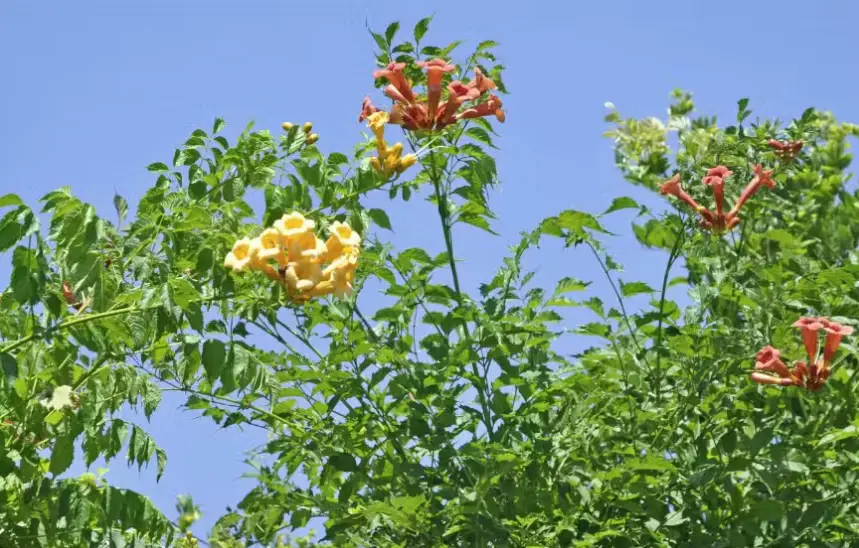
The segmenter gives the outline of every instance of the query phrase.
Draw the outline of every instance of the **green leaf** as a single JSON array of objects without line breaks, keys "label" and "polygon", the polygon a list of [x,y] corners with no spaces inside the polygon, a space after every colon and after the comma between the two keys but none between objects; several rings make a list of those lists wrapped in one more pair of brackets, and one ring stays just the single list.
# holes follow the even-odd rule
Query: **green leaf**
[{"label": "green leaf", "polygon": [[609,208],[604,211],[603,215],[616,211],[624,209],[635,209],[641,207],[635,200],[629,197],[621,197],[615,198]]},{"label": "green leaf", "polygon": [[170,281],[171,297],[173,302],[178,306],[184,310],[188,310],[191,303],[199,299],[199,294],[191,282],[183,278],[172,278]]},{"label": "green leaf", "polygon": [[395,22],[390,23],[386,29],[385,33],[385,37],[388,44],[391,44],[400,26],[400,23],[395,21]]},{"label": "green leaf", "polygon": [[759,500],[754,503],[751,508],[751,513],[759,519],[767,521],[777,521],[781,520],[785,512],[784,504],[780,501],[776,500]]},{"label": "green leaf", "polygon": [[214,339],[204,341],[202,357],[203,365],[210,383],[214,383],[219,377],[223,368],[226,358],[226,348],[224,342]]},{"label": "green leaf", "polygon": [[477,52],[482,51],[498,46],[498,43],[492,40],[486,40],[479,43],[476,49]]},{"label": "green leaf", "polygon": [[7,212],[0,221],[0,252],[6,251],[17,243],[23,235],[23,228],[17,220],[20,209]]},{"label": "green leaf", "polygon": [[390,220],[386,212],[382,209],[372,208],[367,211],[367,213],[370,218],[374,223],[382,228],[389,230],[393,230],[390,221]]},{"label": "green leaf", "polygon": [[419,42],[425,35],[434,16],[430,16],[420,20],[415,26],[413,33],[415,41]]},{"label": "green leaf", "polygon": [[666,227],[664,223],[654,219],[652,219],[643,225],[639,225],[633,224],[633,230],[638,241],[648,247],[653,247],[665,249],[671,249],[676,241],[677,235],[673,231]]},{"label": "green leaf", "polygon": [[[212,132],[214,134],[218,134],[224,129],[226,125],[225,121],[221,117],[217,117],[214,122]],[[228,148],[226,145],[224,148]]]},{"label": "green leaf", "polygon": [[244,190],[244,186],[241,180],[237,178],[233,178],[228,181],[226,181],[223,187],[223,193],[224,199],[228,202],[236,201],[242,194]]},{"label": "green leaf", "polygon": [[10,193],[0,196],[0,207],[17,206],[23,206],[24,204],[20,197],[15,194]]},{"label": "green leaf", "polygon": [[357,470],[357,465],[355,459],[352,455],[345,453],[339,453],[329,457],[328,462],[337,469],[342,471],[351,472]]},{"label": "green leaf", "polygon": [[680,525],[689,520],[683,516],[682,510],[677,511],[672,513],[668,516],[663,524],[664,526],[671,527]]},{"label": "green leaf", "polygon": [[0,354],[0,365],[7,379],[13,379],[17,378],[19,370],[17,360],[10,354],[4,352]]},{"label": "green leaf", "polygon": [[146,167],[148,171],[158,173],[169,172],[169,167],[165,164],[161,162],[155,162]]},{"label": "green leaf", "polygon": [[125,218],[127,214],[128,206],[127,201],[123,197],[118,194],[115,194],[113,200],[114,205],[120,225]]},{"label": "green leaf", "polygon": [[477,141],[481,142],[493,148],[497,148],[493,143],[491,138],[488,132],[484,129],[480,127],[473,126],[466,130],[465,134],[469,136]]},{"label": "green leaf", "polygon": [[370,30],[371,35],[376,43],[376,44],[379,49],[385,56],[387,59],[387,52],[389,44],[386,41],[384,36],[380,34],[374,32]]},{"label": "green leaf", "polygon": [[635,282],[625,283],[621,281],[620,284],[621,288],[621,292],[624,297],[630,297],[635,295],[655,293],[655,290],[645,283],[637,281]]},{"label": "green leaf", "polygon": [[167,464],[167,455],[165,450],[157,446],[155,450],[157,461],[157,470],[156,481],[160,481]]},{"label": "green leaf", "polygon": [[581,291],[585,290],[590,285],[588,282],[584,282],[578,279],[569,277],[562,278],[557,284],[554,294],[556,297],[565,293]]},{"label": "green leaf", "polygon": [[577,235],[586,235],[585,229],[590,229],[599,232],[608,233],[597,220],[594,216],[588,213],[572,210],[568,210],[561,213],[558,217],[558,225],[562,228],[566,229]]},{"label": "green leaf", "polygon": [[73,461],[74,455],[74,436],[69,432],[57,438],[52,451],[49,470],[56,477],[63,473],[69,468]]}]

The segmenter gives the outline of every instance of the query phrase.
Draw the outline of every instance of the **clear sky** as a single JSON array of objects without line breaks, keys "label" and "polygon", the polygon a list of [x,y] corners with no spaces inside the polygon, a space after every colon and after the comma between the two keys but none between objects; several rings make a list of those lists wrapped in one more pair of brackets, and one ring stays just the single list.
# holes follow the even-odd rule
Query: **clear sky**
[{"label": "clear sky", "polygon": [[[566,207],[599,213],[618,195],[627,194],[651,205],[660,204],[659,198],[624,182],[614,167],[611,142],[603,137],[604,102],[612,101],[624,116],[664,115],[673,87],[693,91],[699,112],[731,121],[739,98],[750,97],[753,114],[790,120],[810,106],[834,111],[842,119],[859,122],[859,51],[855,36],[859,4],[850,0],[796,1],[655,1],[401,2],[374,0],[259,1],[35,2],[7,0],[0,5],[0,193],[17,192],[30,204],[55,187],[66,185],[105,216],[113,219],[111,199],[116,189],[134,204],[154,180],[144,167],[155,160],[169,162],[173,152],[198,126],[208,130],[216,116],[225,118],[232,135],[251,120],[276,132],[283,121],[313,121],[323,152],[349,151],[364,128],[355,122],[363,96],[372,92],[373,42],[365,28],[365,19],[380,32],[391,20],[400,20],[406,33],[420,17],[436,13],[426,42],[442,45],[456,39],[468,40],[462,51],[484,39],[497,40],[510,95],[503,98],[508,122],[499,128],[498,167],[503,186],[492,199],[501,237],[492,237],[466,227],[456,231],[464,287],[472,289],[491,274],[518,233]],[[259,432],[219,431],[209,420],[176,410],[184,399],[169,395],[147,429],[168,452],[168,468],[160,484],[155,484],[155,470],[127,470],[123,458],[113,462],[108,477],[115,484],[145,492],[172,517],[176,494],[192,494],[206,515],[196,531],[205,532],[227,505],[236,503],[253,485],[239,476],[252,470],[243,463],[244,451],[265,440]],[[398,245],[423,246],[437,253],[443,246],[432,206],[413,199],[390,210]],[[546,245],[534,260],[543,282],[569,275],[596,281],[592,289],[608,302],[607,286],[589,256]],[[628,269],[623,278],[659,282],[663,259],[625,235],[612,240],[611,247]],[[629,216],[620,215],[608,226],[629,235]],[[0,265],[0,275],[7,284],[9,268]]]}]

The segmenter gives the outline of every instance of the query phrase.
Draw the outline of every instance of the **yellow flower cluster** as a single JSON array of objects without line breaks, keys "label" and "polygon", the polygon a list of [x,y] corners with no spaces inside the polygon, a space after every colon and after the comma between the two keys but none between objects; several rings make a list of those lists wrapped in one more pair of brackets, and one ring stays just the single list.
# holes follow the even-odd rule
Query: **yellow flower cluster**
[{"label": "yellow flower cluster", "polygon": [[379,111],[367,116],[368,126],[373,132],[376,137],[378,156],[370,158],[370,163],[377,172],[387,177],[401,173],[413,165],[417,162],[417,156],[414,154],[409,154],[402,156],[403,147],[402,143],[397,143],[389,148],[384,138],[384,132],[385,126],[389,121],[389,114],[383,111]]},{"label": "yellow flower cluster", "polygon": [[314,297],[332,294],[342,297],[352,292],[361,240],[360,236],[346,223],[334,222],[329,228],[330,236],[324,243],[315,233],[316,223],[297,212],[291,212],[280,219],[254,239],[244,238],[236,241],[223,264],[234,271],[253,270],[260,271],[268,277],[283,284],[290,298],[296,302],[302,302]]}]

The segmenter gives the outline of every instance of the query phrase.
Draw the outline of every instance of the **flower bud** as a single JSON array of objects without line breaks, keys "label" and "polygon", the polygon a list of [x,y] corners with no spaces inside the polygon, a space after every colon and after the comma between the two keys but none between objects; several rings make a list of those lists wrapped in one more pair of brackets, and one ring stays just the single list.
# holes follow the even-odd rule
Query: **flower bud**
[{"label": "flower bud", "polygon": [[319,137],[317,133],[312,133],[307,137],[306,142],[311,145],[317,142]]},{"label": "flower bud", "polygon": [[311,122],[306,122],[303,126],[303,130],[305,133],[309,133],[312,130],[313,126]]},{"label": "flower bud", "polygon": [[290,122],[284,122],[282,125],[283,130],[288,132],[289,131],[294,127],[294,124]]}]

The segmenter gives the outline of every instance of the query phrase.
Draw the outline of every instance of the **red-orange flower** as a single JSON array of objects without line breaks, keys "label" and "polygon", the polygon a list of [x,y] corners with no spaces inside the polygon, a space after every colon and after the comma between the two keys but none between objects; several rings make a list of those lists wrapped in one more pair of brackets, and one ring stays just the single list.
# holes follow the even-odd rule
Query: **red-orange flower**
[{"label": "red-orange flower", "polygon": [[502,103],[500,98],[494,95],[490,95],[487,101],[460,113],[456,117],[456,119],[465,119],[476,118],[494,114],[500,122],[504,122],[506,118],[505,112],[501,109]]},{"label": "red-orange flower", "polygon": [[362,110],[360,116],[359,114],[358,123],[362,122],[366,119],[371,115],[380,110],[373,105],[369,97],[365,97],[362,104]]},{"label": "red-orange flower", "polygon": [[739,223],[738,213],[747,200],[753,196],[762,186],[766,186],[770,189],[774,189],[775,183],[772,178],[773,170],[764,170],[760,163],[754,167],[754,176],[744,189],[734,206],[727,216],[727,223],[730,228]]},{"label": "red-orange flower", "polygon": [[[493,114],[502,123],[506,118],[499,97],[491,95],[485,102],[459,112],[460,108],[466,103],[477,99],[489,91],[497,88],[496,84],[475,67],[475,77],[467,84],[457,81],[452,82],[447,86],[448,98],[442,102],[442,81],[445,74],[453,71],[457,68],[441,58],[417,63],[427,71],[426,96],[420,97],[415,94],[403,73],[405,63],[391,63],[384,69],[373,72],[374,77],[387,79],[389,84],[385,89],[385,94],[396,102],[390,113],[390,123],[401,125],[405,130],[439,130],[460,120]],[[359,119],[359,123],[378,110],[365,99]]]},{"label": "red-orange flower", "polygon": [[[801,317],[792,325],[802,329],[802,335],[809,361],[798,361],[792,369],[788,370],[786,365],[780,359],[780,352],[769,346],[765,347],[756,355],[755,372],[751,374],[751,380],[760,384],[770,384],[803,386],[810,391],[816,391],[821,389],[831,374],[831,362],[843,337],[853,333],[852,327],[833,322],[826,318],[812,317]],[[827,331],[827,336],[823,356],[818,359],[818,332],[821,330]]]},{"label": "red-orange flower", "polygon": [[828,325],[828,321],[824,318],[808,317],[800,317],[792,326],[801,329],[803,341],[810,363],[816,362],[817,357],[818,347],[818,338],[817,331],[825,327],[824,320]]},{"label": "red-orange flower", "polygon": [[721,217],[723,214],[724,190],[724,179],[733,174],[726,166],[718,166],[717,167],[709,169],[706,175],[702,180],[703,184],[710,186],[713,190],[717,216]]},{"label": "red-orange flower", "polygon": [[485,76],[480,69],[475,67],[474,69],[475,77],[467,85],[467,87],[477,89],[480,94],[485,93],[486,91],[498,89],[493,80]]},{"label": "red-orange flower", "polygon": [[392,62],[384,69],[378,70],[373,73],[373,78],[384,78],[389,82],[389,86],[386,87],[385,92],[388,96],[396,101],[407,102],[412,102],[415,98],[411,86],[403,73],[405,67],[405,63],[398,63]]},{"label": "red-orange flower", "polygon": [[671,195],[681,200],[691,207],[700,214],[706,222],[712,222],[714,219],[713,214],[706,208],[700,205],[688,194],[682,188],[679,174],[675,174],[672,178],[664,182],[660,187],[660,193],[663,195]]},{"label": "red-orange flower", "polygon": [[699,223],[702,228],[718,232],[733,229],[740,221],[738,214],[744,203],[763,185],[773,188],[772,170],[764,170],[759,163],[754,169],[755,175],[746,187],[732,209],[725,215],[724,210],[724,180],[734,173],[726,166],[719,166],[709,169],[702,179],[702,183],[712,188],[714,196],[715,213],[698,204],[680,188],[679,175],[661,185],[660,192],[664,195],[669,194],[677,197],[692,207],[702,218]]},{"label": "red-orange flower", "polygon": [[447,88],[449,93],[448,99],[440,104],[436,122],[437,126],[442,127],[448,125],[454,121],[453,117],[459,109],[465,102],[473,100],[480,96],[480,92],[477,88],[464,85],[458,80],[450,83]]},{"label": "red-orange flower", "polygon": [[773,139],[768,141],[768,145],[774,150],[774,153],[777,157],[788,160],[792,160],[801,150],[804,144],[802,140],[794,141],[781,141]]},{"label": "red-orange flower", "polygon": [[824,349],[823,358],[824,362],[830,362],[832,359],[840,344],[843,337],[852,334],[854,330],[851,326],[847,326],[834,322],[829,321],[823,328],[827,333],[824,345]]},{"label": "red-orange flower", "polygon": [[444,74],[455,71],[457,66],[447,63],[444,59],[437,58],[426,62],[422,61],[417,63],[418,66],[427,70],[427,81],[426,85],[427,91],[427,116],[429,120],[434,121],[436,116],[441,95],[441,83]]}]

